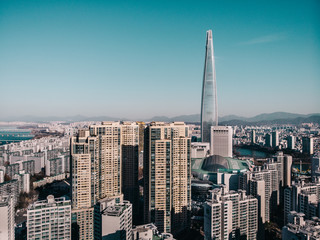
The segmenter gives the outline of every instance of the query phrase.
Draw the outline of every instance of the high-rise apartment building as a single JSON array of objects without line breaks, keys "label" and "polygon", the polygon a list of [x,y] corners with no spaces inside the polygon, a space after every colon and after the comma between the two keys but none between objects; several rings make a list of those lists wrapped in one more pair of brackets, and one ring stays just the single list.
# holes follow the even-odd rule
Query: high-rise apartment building
[{"label": "high-rise apartment building", "polygon": [[312,155],[313,153],[313,138],[311,137],[303,137],[302,140],[302,149],[303,153],[306,153]]},{"label": "high-rise apartment building", "polygon": [[251,133],[251,144],[255,144],[256,142],[256,134],[255,130],[252,130]]},{"label": "high-rise apartment building", "polygon": [[228,192],[226,188],[222,187],[211,190],[211,195],[204,205],[204,231],[206,240],[211,240],[216,239],[220,240],[237,239],[241,239],[244,237],[251,240],[256,239],[258,227],[258,200],[251,196],[247,196],[245,190],[233,191]]},{"label": "high-rise apartment building", "polygon": [[274,157],[267,162],[268,169],[274,169],[278,171],[279,181],[281,187],[291,186],[291,174],[292,160],[292,156],[284,154],[282,153],[284,152],[277,152]]},{"label": "high-rise apartment building", "polygon": [[211,129],[211,137],[210,141],[211,147],[211,154],[214,155],[218,155],[224,157],[232,157],[232,136],[233,132],[231,126],[212,126]]},{"label": "high-rise apartment building", "polygon": [[0,239],[13,240],[15,239],[15,207],[14,203],[15,203],[13,196],[10,196],[0,195],[0,217],[1,215],[0,222]]},{"label": "high-rise apartment building", "polygon": [[274,148],[278,146],[279,146],[279,132],[278,131],[274,131],[273,133],[272,131],[272,147]]},{"label": "high-rise apartment building", "polygon": [[3,183],[4,182],[5,172],[4,170],[0,169],[0,183]]},{"label": "high-rise apartment building", "polygon": [[[115,197],[119,197],[121,194],[122,181],[121,176],[121,126],[119,122],[102,122],[102,125],[94,125],[90,126],[90,135],[96,137],[97,144],[95,150],[98,157],[97,158],[98,165],[96,174],[99,176],[98,183],[98,187],[99,199],[107,197],[111,198]],[[127,138],[130,138],[129,133]],[[130,139],[126,140],[130,142]]]},{"label": "high-rise apartment building", "polygon": [[265,135],[265,146],[268,147],[272,147],[272,135],[268,133]]},{"label": "high-rise apartment building", "polygon": [[74,223],[74,229],[78,228],[75,238],[82,239],[92,239],[94,235],[94,207],[97,202],[102,199],[116,199],[120,203],[123,197],[122,193],[124,193],[124,199],[128,200],[133,203],[133,208],[136,217],[138,214],[139,196],[138,175],[138,158],[139,128],[138,124],[129,122],[103,122],[99,125],[91,125],[88,130],[79,130],[78,136],[71,138],[71,168],[72,190],[72,208]]},{"label": "high-rise apartment building", "polygon": [[295,149],[295,147],[296,137],[292,135],[291,135],[287,137],[287,148],[289,149],[293,149],[291,150]]},{"label": "high-rise apartment building", "polygon": [[319,178],[315,178],[313,183],[305,183],[303,179],[296,180],[292,186],[288,187],[284,190],[284,219],[285,225],[288,221],[288,216],[291,211],[295,211],[304,213],[306,218],[310,219],[314,216],[319,216],[319,211],[320,209],[318,204],[320,200],[320,182]]},{"label": "high-rise apartment building", "polygon": [[72,198],[72,212],[74,221],[73,225],[76,225],[77,227],[73,236],[74,239],[93,239],[93,229],[94,225],[93,212],[93,207],[96,202],[96,199],[98,195],[98,180],[97,171],[98,165],[97,158],[98,152],[96,151],[97,141],[96,137],[91,137],[88,130],[79,130],[77,137],[72,137],[70,146],[71,162],[71,176]]},{"label": "high-rise apartment building", "polygon": [[138,121],[137,123],[139,127],[139,153],[143,151],[144,138],[144,134],[145,124],[144,122]]},{"label": "high-rise apartment building", "polygon": [[189,226],[189,215],[191,200],[191,159],[190,148],[191,140],[188,132],[188,128],[183,122],[177,122],[169,124],[158,122],[152,122],[145,130],[144,159],[144,216],[145,222],[154,222],[160,232],[171,232],[175,233]]},{"label": "high-rise apartment building", "polygon": [[18,200],[19,192],[19,181],[16,179],[12,179],[14,180],[7,181],[0,183],[0,196],[13,196],[14,202],[14,204],[15,206]]},{"label": "high-rise apartment building", "polygon": [[318,156],[314,156],[312,159],[311,173],[311,177],[314,179],[315,177],[320,176],[320,155],[316,155]]},{"label": "high-rise apartment building", "polygon": [[257,166],[251,171],[246,172],[241,174],[239,178],[239,188],[246,190],[248,194],[255,196],[259,202],[259,215],[261,219],[258,220],[262,223],[272,220],[272,214],[276,213],[278,209],[278,205],[283,202],[283,189],[288,186],[291,186],[291,175],[292,157],[288,155],[284,155],[282,152],[278,152],[273,158],[269,159],[267,163],[264,164],[264,166]]},{"label": "high-rise apartment building", "polygon": [[218,126],[218,111],[217,96],[216,83],[215,64],[214,55],[212,34],[212,30],[208,30],[206,37],[206,47],[205,62],[203,80],[202,94],[201,109],[201,134],[202,142],[210,142],[210,138],[211,126]]},{"label": "high-rise apartment building", "polygon": [[[276,194],[278,190],[277,185],[278,176],[276,171],[274,170],[271,171],[266,169],[262,169],[261,167],[257,167],[252,171],[243,173],[240,177],[239,183],[240,183],[239,189],[245,189],[247,193],[252,195],[256,197],[259,201],[259,213],[263,223],[270,220],[271,196]],[[259,188],[263,188],[264,196],[261,195],[261,189]],[[264,184],[261,184],[260,181],[264,181]],[[262,201],[264,197],[264,204]]]},{"label": "high-rise apartment building", "polygon": [[139,216],[139,191],[138,176],[139,154],[139,137],[140,139],[139,130],[139,126],[137,123],[129,122],[123,122],[121,125],[121,138],[122,174],[121,179],[122,177],[122,192],[124,196],[124,199],[129,201],[132,203],[133,213],[133,218],[136,223]]},{"label": "high-rise apartment building", "polygon": [[29,193],[30,191],[30,174],[28,173],[24,173],[24,171],[20,171],[20,174],[15,174],[13,177],[13,179],[17,179],[18,181],[18,192],[22,192]]},{"label": "high-rise apartment building", "polygon": [[44,239],[42,240],[51,239],[60,239],[71,240],[71,201],[64,198],[57,198],[55,199],[53,195],[49,195],[46,200],[36,202],[32,204],[28,207],[27,214],[27,239],[29,240]]}]

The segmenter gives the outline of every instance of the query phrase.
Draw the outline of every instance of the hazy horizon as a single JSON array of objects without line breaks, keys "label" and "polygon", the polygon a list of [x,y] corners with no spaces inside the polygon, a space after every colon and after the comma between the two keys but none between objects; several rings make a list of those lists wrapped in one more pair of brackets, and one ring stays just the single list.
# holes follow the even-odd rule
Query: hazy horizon
[{"label": "hazy horizon", "polygon": [[[143,118],[144,117],[133,118],[135,117],[125,116],[100,115],[87,115],[81,114],[58,116],[60,115],[53,115],[43,116],[35,115],[11,116],[5,117],[0,118],[0,122],[6,122],[5,118],[10,119],[17,119],[15,120],[8,120],[9,122],[12,121],[19,121],[18,117],[19,118],[23,118],[27,117],[34,118],[41,118],[50,120],[51,117],[56,118],[61,118],[61,120],[76,117],[92,118],[107,117],[116,119],[121,120],[131,120],[133,121],[148,120],[152,119],[156,117],[160,117],[173,118],[183,116],[190,116],[199,115],[200,117],[200,113],[193,113],[195,114],[191,114],[173,115],[172,116],[166,115],[155,115]],[[282,111],[278,111],[280,112],[261,113],[249,116],[237,115],[238,114],[219,115],[219,118],[223,118],[231,116],[234,116],[242,118],[251,118],[265,114],[284,113],[284,114],[305,115],[320,115],[320,112],[309,113],[305,114],[298,113],[294,113]]]}]

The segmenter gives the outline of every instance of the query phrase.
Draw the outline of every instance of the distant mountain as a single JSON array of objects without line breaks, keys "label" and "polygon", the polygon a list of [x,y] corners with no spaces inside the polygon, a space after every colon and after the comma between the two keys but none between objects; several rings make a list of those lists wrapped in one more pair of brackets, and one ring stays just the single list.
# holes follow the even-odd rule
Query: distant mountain
[{"label": "distant mountain", "polygon": [[[219,124],[226,125],[268,124],[281,123],[285,124],[286,123],[298,124],[304,122],[319,122],[320,113],[308,114],[299,114],[283,112],[275,112],[273,113],[266,113],[257,115],[253,117],[245,117],[234,115],[230,115],[219,117]],[[16,117],[0,117],[0,121],[14,121],[37,122],[60,121],[103,121],[136,120],[142,120],[144,119],[132,119],[104,116],[86,117],[88,116],[79,115],[64,117],[57,117],[55,116],[43,117],[27,115],[26,116]],[[168,122],[179,121],[199,123],[200,121],[200,114],[193,114],[189,115],[181,115],[173,117],[161,116],[155,116],[149,119],[145,119],[144,121],[148,122],[153,121],[159,121]]]},{"label": "distant mountain", "polygon": [[265,121],[269,121],[283,119],[293,119],[301,117],[301,118],[305,118],[316,115],[320,116],[320,114],[319,113],[311,114],[298,114],[283,112],[273,112],[275,113],[271,113],[265,114],[267,113],[257,115],[257,116],[250,118],[247,119],[247,121],[252,122]]},{"label": "distant mountain", "polygon": [[[234,115],[229,115],[221,117],[219,117],[219,123],[227,122],[231,122],[235,121],[239,123],[245,123],[249,122],[253,123],[271,121],[276,121],[293,119],[300,118],[304,119],[313,116],[320,116],[320,113],[308,114],[299,114],[283,112],[276,112],[272,113],[266,113],[257,115],[253,117],[245,117]],[[175,121],[196,122],[200,122],[200,114],[193,114],[191,115],[184,115],[168,118],[170,117],[162,116],[156,116],[150,119],[147,120],[149,121],[159,121],[170,122]]]},{"label": "distant mountain", "polygon": [[161,116],[156,116],[151,118],[145,121],[154,121],[171,122],[176,121],[193,122],[200,122],[200,114],[193,114],[191,115],[182,115],[174,117],[169,118],[171,117]]},{"label": "distant mountain", "polygon": [[302,117],[283,119],[285,118],[279,119],[266,120],[258,121],[250,121],[236,120],[232,120],[221,122],[218,124],[223,125],[227,125],[231,126],[238,125],[261,125],[280,124],[292,124],[311,123],[316,123],[320,124],[320,115],[318,114],[319,115],[314,115],[307,117]]}]

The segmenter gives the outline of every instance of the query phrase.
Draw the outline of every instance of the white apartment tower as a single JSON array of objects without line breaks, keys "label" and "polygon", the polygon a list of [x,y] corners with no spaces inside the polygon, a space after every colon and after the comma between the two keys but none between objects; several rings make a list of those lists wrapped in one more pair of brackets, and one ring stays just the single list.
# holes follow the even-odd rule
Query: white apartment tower
[{"label": "white apartment tower", "polygon": [[42,240],[58,239],[71,240],[71,201],[64,198],[57,198],[55,199],[53,195],[49,195],[46,200],[36,202],[29,206],[27,212],[27,239],[29,240],[44,239]]},{"label": "white apartment tower", "polygon": [[231,126],[212,126],[211,129],[211,142],[210,140],[211,154],[214,155],[219,155],[223,157],[232,157],[232,137],[233,131]]},{"label": "white apartment tower", "polygon": [[224,185],[221,189],[217,188],[211,191],[211,195],[204,206],[204,231],[206,240],[211,240],[215,239],[220,240],[227,240],[233,238],[237,239],[244,236],[251,240],[256,239],[258,227],[258,200],[251,196],[247,196],[245,190],[240,190],[237,192],[233,191],[227,192],[227,189]]},{"label": "white apartment tower", "polygon": [[295,149],[295,147],[296,137],[292,135],[291,135],[287,137],[287,145],[288,149]]}]

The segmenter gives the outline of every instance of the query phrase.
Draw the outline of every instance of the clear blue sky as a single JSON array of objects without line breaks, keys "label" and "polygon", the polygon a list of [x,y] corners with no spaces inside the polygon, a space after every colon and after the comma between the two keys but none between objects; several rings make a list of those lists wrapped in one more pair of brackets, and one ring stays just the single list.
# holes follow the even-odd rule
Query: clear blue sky
[{"label": "clear blue sky", "polygon": [[315,0],[287,1],[224,1],[220,0],[200,1],[30,1],[1,0],[0,8],[0,116],[36,115],[41,116],[69,116],[79,114],[87,116],[98,116],[103,115],[141,119],[159,115],[171,116],[200,113],[201,94],[205,47],[206,30],[213,29],[216,62],[216,70],[219,112],[220,116],[235,114],[245,116],[252,116],[260,113],[280,111],[299,113],[320,112],[320,1]]}]

